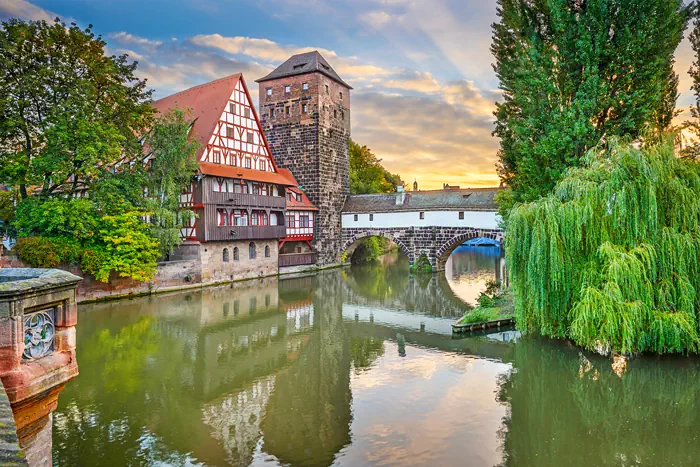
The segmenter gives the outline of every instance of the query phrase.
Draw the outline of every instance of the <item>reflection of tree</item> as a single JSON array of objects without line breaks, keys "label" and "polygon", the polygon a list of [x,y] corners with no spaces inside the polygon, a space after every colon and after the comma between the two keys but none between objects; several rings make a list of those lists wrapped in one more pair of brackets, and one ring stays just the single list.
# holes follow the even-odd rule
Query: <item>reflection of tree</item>
[{"label": "reflection of tree", "polygon": [[694,436],[700,423],[700,413],[696,410],[700,402],[700,366],[696,361],[675,359],[650,360],[643,358],[631,362],[626,373],[620,378],[614,374],[607,359],[578,356],[575,349],[531,337],[521,339],[514,348],[513,371],[502,379],[499,398],[510,406],[504,428],[504,465],[697,465],[697,445]]},{"label": "reflection of tree", "polygon": [[391,264],[376,263],[372,265],[359,266],[352,266],[350,273],[356,284],[358,292],[367,297],[374,298],[381,301],[395,296],[401,293],[406,289],[409,280],[408,267],[408,260],[402,255],[400,260],[395,263]]},{"label": "reflection of tree", "polygon": [[330,465],[341,448],[350,442],[349,426],[351,421],[351,397],[349,376],[350,368],[350,350],[342,319],[342,280],[337,273],[319,274],[315,279],[313,295],[315,312],[313,330],[309,340],[301,351],[295,364],[278,374],[274,391],[270,398],[265,418],[261,426],[264,433],[263,450],[277,457],[281,462],[293,465]]},{"label": "reflection of tree", "polygon": [[350,355],[352,366],[356,371],[369,368],[376,359],[384,354],[384,339],[377,337],[364,337],[352,336],[350,339]]}]

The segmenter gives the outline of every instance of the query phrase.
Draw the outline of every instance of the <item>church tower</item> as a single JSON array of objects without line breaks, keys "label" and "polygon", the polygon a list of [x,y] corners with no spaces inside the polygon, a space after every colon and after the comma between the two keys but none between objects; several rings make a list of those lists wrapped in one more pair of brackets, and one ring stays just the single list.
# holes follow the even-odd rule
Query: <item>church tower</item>
[{"label": "church tower", "polygon": [[317,50],[293,56],[268,75],[258,80],[260,120],[277,166],[289,169],[311,201],[319,210],[315,226],[314,247],[318,254],[318,263],[322,266],[336,261],[341,247],[341,212],[345,198],[349,193],[350,92],[351,86],[344,82]]}]

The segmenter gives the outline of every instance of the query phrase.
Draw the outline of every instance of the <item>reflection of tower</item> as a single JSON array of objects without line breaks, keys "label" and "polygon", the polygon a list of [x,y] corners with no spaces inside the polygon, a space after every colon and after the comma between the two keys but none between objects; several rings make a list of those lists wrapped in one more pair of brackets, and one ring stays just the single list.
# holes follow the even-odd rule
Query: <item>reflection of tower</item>
[{"label": "reflection of tower", "polygon": [[267,415],[262,425],[264,443],[263,450],[277,457],[282,463],[294,465],[330,465],[341,448],[350,442],[351,403],[350,380],[350,349],[342,318],[342,277],[338,274],[321,274],[314,279],[313,296],[314,319],[312,335],[300,354],[296,364],[278,375],[274,392],[270,398]]}]

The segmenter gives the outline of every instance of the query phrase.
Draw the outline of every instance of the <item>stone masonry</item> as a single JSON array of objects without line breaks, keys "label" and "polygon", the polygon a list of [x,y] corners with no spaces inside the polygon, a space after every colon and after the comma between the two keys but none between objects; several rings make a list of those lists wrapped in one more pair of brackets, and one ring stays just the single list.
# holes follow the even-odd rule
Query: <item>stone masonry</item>
[{"label": "stone masonry", "polygon": [[359,244],[358,240],[371,236],[381,236],[389,239],[394,242],[409,259],[411,265],[422,255],[426,256],[435,270],[444,270],[446,262],[453,250],[466,241],[474,238],[483,237],[503,242],[503,230],[478,229],[465,227],[411,227],[409,228],[377,228],[373,229],[359,228],[345,228],[342,232],[342,245],[339,255],[347,252],[349,256]]},{"label": "stone masonry", "polygon": [[[319,208],[315,224],[314,247],[318,254],[318,264],[323,265],[335,263],[341,247],[341,212],[345,198],[349,192],[349,161],[348,144],[350,136],[350,88],[318,71],[301,74],[261,81],[259,85],[259,106],[261,123],[277,165],[290,170],[313,204]],[[291,92],[285,92],[288,85]],[[272,93],[267,95],[268,87]]]}]

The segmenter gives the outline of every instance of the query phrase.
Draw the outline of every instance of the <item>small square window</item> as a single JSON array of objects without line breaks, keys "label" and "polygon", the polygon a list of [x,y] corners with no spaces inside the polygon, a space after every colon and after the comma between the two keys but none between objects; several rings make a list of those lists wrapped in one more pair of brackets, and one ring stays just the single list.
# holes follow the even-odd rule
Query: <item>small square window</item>
[{"label": "small square window", "polygon": [[247,131],[247,143],[251,143],[251,145],[254,141],[253,133],[249,131],[248,133]]},{"label": "small square window", "polygon": [[425,218],[424,215],[426,213],[422,212],[421,212],[419,213],[419,217],[422,221]]},{"label": "small square window", "polygon": [[307,113],[307,104],[302,104],[302,113]]},{"label": "small square window", "polygon": [[228,126],[226,128],[226,134],[228,138],[235,138],[235,132],[234,127]]},{"label": "small square window", "polygon": [[270,87],[271,88],[267,88],[266,91],[267,96],[272,96],[272,88]]},{"label": "small square window", "polygon": [[325,94],[327,94],[328,96],[329,92],[329,87],[326,83],[325,88]]},{"label": "small square window", "polygon": [[250,118],[251,116],[251,112],[250,108],[246,107],[245,110],[244,114],[246,118]]},{"label": "small square window", "polygon": [[369,220],[372,221],[374,220],[374,218],[373,214],[369,214]]},{"label": "small square window", "polygon": [[308,83],[303,83],[302,87],[304,91],[306,91],[310,88],[309,87]]},{"label": "small square window", "polygon": [[287,85],[285,87],[285,94],[289,94],[291,90],[291,86]]},{"label": "small square window", "polygon": [[236,112],[235,109],[235,105],[234,103],[230,103],[229,106],[229,112],[233,114],[237,113]]},{"label": "small square window", "polygon": [[354,221],[357,222],[358,220],[358,216],[356,213],[354,216]]},{"label": "small square window", "polygon": [[464,212],[459,212],[459,218],[460,220],[464,220]]}]

